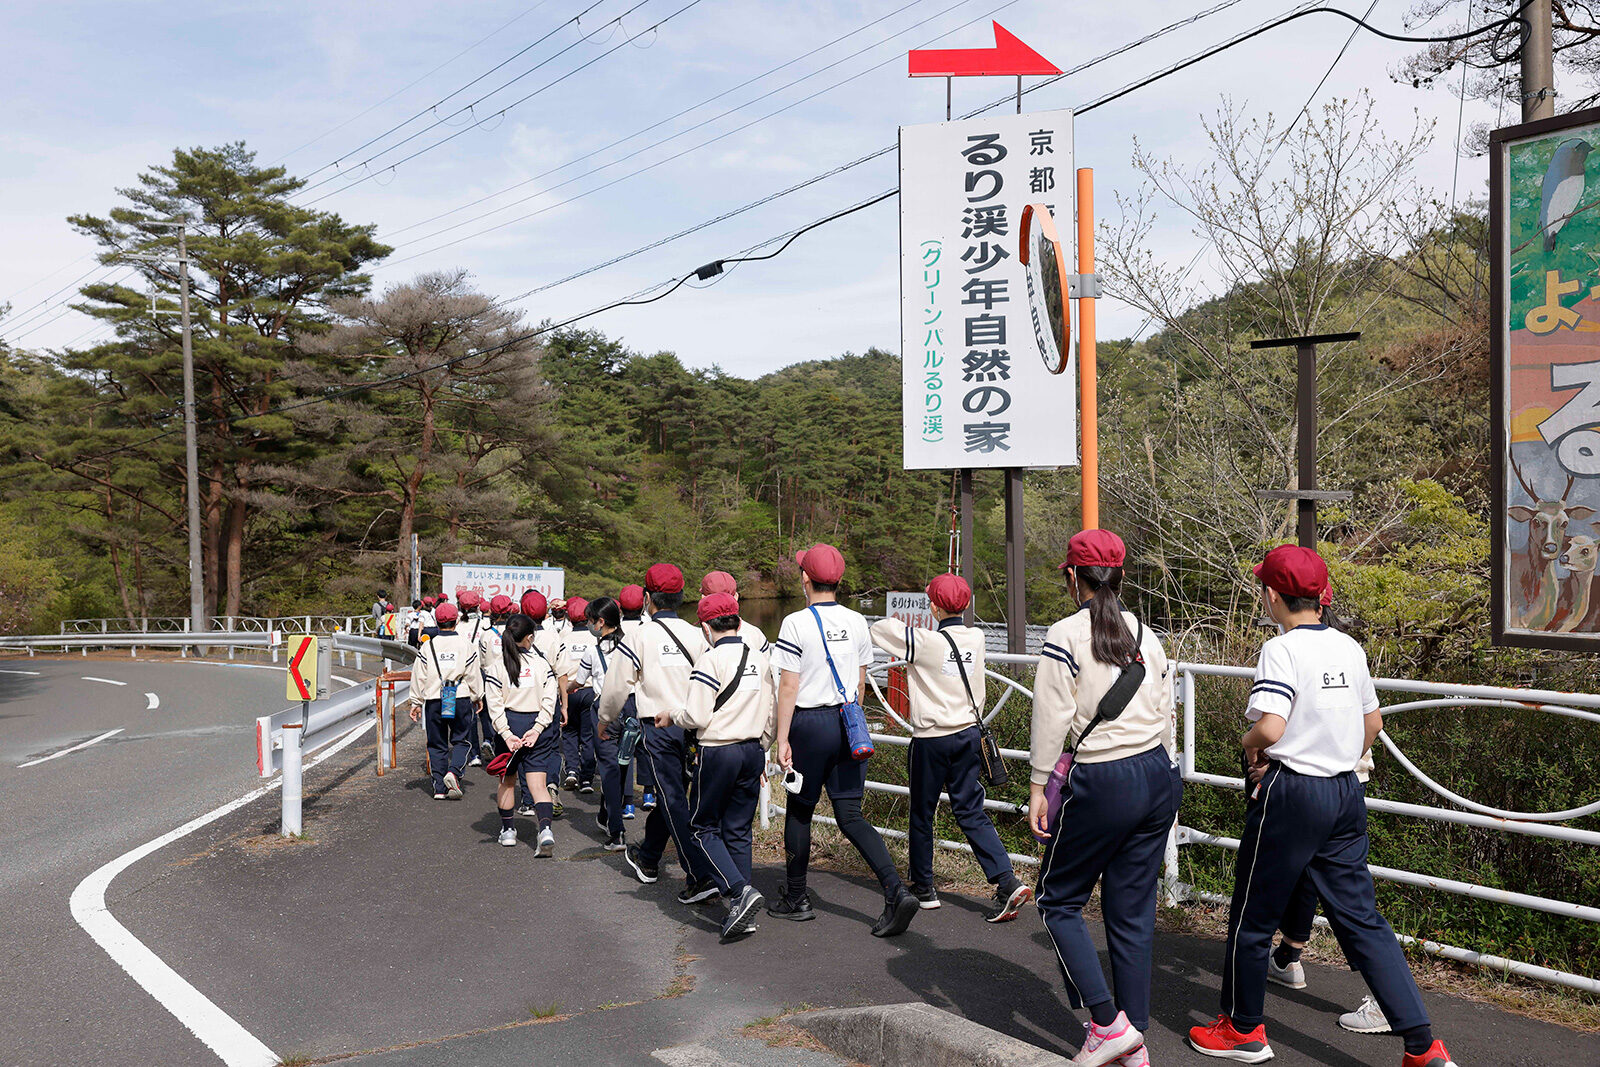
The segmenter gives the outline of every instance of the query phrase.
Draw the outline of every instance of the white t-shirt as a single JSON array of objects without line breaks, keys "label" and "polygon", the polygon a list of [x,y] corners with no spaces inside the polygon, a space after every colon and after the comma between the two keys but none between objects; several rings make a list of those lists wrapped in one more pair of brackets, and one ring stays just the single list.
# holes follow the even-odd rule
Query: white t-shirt
[{"label": "white t-shirt", "polygon": [[1287,721],[1281,740],[1266,749],[1266,756],[1301,774],[1328,777],[1355,770],[1363,758],[1364,716],[1379,707],[1363,648],[1346,634],[1322,625],[1304,625],[1269,640],[1262,648],[1246,715],[1253,723],[1266,713],[1278,714]]},{"label": "white t-shirt", "polygon": [[[861,614],[834,601],[816,604],[816,616],[809,608],[789,614],[781,624],[779,636],[772,647],[772,662],[779,670],[800,674],[800,683],[796,701],[797,708],[839,705],[845,700],[859,699],[860,668],[871,665],[874,655],[867,623]],[[841,697],[823,649],[822,637],[824,629],[827,634],[827,647],[846,695]],[[822,627],[818,626],[817,615],[821,615]]]}]

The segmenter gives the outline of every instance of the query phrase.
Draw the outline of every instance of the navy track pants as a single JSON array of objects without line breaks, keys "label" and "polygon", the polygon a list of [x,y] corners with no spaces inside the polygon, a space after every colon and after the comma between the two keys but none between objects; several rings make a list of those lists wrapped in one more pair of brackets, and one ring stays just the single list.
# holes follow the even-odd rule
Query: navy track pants
[{"label": "navy track pants", "polygon": [[561,740],[565,774],[576,776],[580,784],[592,783],[596,770],[595,733],[595,696],[592,688],[585,687],[569,693],[568,714],[567,723],[562,727]]},{"label": "navy track pants", "polygon": [[640,849],[640,858],[647,866],[658,866],[669,838],[674,844],[680,863],[691,880],[697,882],[708,880],[711,874],[700,850],[691,846],[689,808],[685,782],[688,741],[681,727],[657,727],[652,719],[642,720],[643,738],[636,750],[636,758],[642,757],[651,768],[656,784],[657,804],[646,819],[645,834]]},{"label": "navy track pants", "polygon": [[[1080,1008],[1112,1001],[1141,1032],[1149,1027],[1151,966],[1157,882],[1167,839],[1181,800],[1182,780],[1163,746],[1120,760],[1073,764],[1064,789],[1067,793],[1042,861],[1037,904],[1057,955],[1072,1008]],[[1115,993],[1108,987],[1082,911],[1097,881],[1101,882],[1101,905]]]},{"label": "navy track pants", "polygon": [[1236,867],[1222,977],[1221,1009],[1239,1029],[1250,1031],[1263,1020],[1267,963],[1273,939],[1303,877],[1308,879],[1352,968],[1359,970],[1396,1033],[1430,1022],[1402,949],[1376,907],[1374,883],[1368,867],[1367,815],[1362,784],[1352,771],[1331,777],[1305,776],[1274,762],[1251,793]]},{"label": "navy track pants", "polygon": [[909,824],[909,881],[924,888],[933,886],[934,818],[941,790],[949,793],[952,810],[989,884],[997,884],[1013,873],[1012,862],[984,806],[986,795],[982,784],[978,726],[973,726],[953,734],[937,737],[911,739],[908,751],[910,803]]},{"label": "navy track pants", "polygon": [[751,880],[752,825],[756,812],[765,756],[759,740],[748,740],[726,745],[700,746],[689,792],[690,824],[693,842],[710,870],[712,879],[725,897],[737,896]]},{"label": "navy track pants", "polygon": [[471,698],[457,697],[455,717],[448,719],[442,718],[440,699],[426,700],[424,707],[424,717],[429,763],[435,793],[445,793],[444,778],[446,771],[453,772],[459,778],[463,775],[470,756],[470,725],[476,713]]}]

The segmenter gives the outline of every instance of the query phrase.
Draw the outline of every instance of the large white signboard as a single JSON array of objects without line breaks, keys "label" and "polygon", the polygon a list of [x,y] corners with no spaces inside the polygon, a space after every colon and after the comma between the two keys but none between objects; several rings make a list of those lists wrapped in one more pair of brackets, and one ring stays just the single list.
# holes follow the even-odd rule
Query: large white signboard
[{"label": "large white signboard", "polygon": [[460,564],[442,564],[442,589],[457,601],[461,592],[473,590],[486,600],[503,593],[516,602],[524,591],[531,589],[539,591],[548,598],[564,596],[564,570],[560,568],[543,568],[512,566]]},{"label": "large white signboard", "polygon": [[1075,358],[1059,376],[1048,372],[1035,332],[1025,269],[1019,258],[1019,227],[1024,206],[1042,202],[1058,220],[1065,239],[1075,232],[1071,111],[1050,111],[902,127],[900,131],[901,293],[903,380],[903,466],[907,469],[938,469],[1071,466],[1077,464]]}]

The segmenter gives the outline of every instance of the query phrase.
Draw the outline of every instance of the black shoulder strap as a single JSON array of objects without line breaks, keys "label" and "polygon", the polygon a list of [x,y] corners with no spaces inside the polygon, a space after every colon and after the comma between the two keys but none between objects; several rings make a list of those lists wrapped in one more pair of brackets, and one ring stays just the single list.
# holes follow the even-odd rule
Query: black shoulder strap
[{"label": "black shoulder strap", "polygon": [[732,680],[720,691],[713,704],[713,712],[719,711],[727,702],[737,690],[742,678],[749,659],[750,647],[747,643],[741,642],[743,648],[737,672]]},{"label": "black shoulder strap", "polygon": [[659,619],[653,619],[672,639],[691,666],[695,665],[694,657],[690,654],[686,646],[671,628],[667,624],[665,620]]},{"label": "black shoulder strap", "polygon": [[970,706],[978,722],[982,726],[982,716],[981,711],[978,707],[968,677],[960,651],[953,638],[946,629],[937,630],[947,641],[955,658],[969,701]]},{"label": "black shoulder strap", "polygon": [[[1095,714],[1071,747],[1074,752],[1080,747],[1085,739],[1097,724],[1105,720],[1105,704],[1102,699],[1102,703],[1098,706]],[[1143,628],[1142,619],[1136,619],[1137,626],[1135,651],[1129,666],[1136,662],[1142,662],[1142,642]],[[1119,708],[1116,713],[1120,715],[1122,709]]]}]

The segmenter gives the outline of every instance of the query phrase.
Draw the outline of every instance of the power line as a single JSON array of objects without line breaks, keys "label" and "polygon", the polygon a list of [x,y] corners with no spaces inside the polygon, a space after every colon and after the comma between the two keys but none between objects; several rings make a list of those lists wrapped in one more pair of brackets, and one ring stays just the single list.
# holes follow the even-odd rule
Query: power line
[{"label": "power line", "polygon": [[[271,165],[275,165],[320,141],[368,114],[434,75],[465,55],[499,34],[549,1],[539,0],[537,2],[451,57],[407,84],[392,92],[387,96],[314,138],[287,152],[275,160]],[[463,86],[435,103],[431,107],[436,107],[467,87]],[[387,132],[392,132],[414,120],[417,115]],[[431,108],[419,113],[424,115]],[[512,59],[523,53],[519,51]],[[499,65],[488,72],[499,69]],[[361,150],[357,148],[351,152]]]},{"label": "power line", "polygon": [[[464,112],[472,112],[477,105],[502,89],[588,40],[586,36],[563,48],[527,71],[468,105],[381,150],[360,164],[369,170],[363,177],[353,180],[346,186],[305,202],[305,206],[317,203],[344,190],[362,184],[375,176],[369,167],[372,162]],[[640,32],[629,37],[598,55],[494,112],[489,118],[502,117],[511,110],[625,47],[634,39],[656,31],[666,23],[699,4],[702,0],[689,0],[689,2]],[[392,172],[401,165],[451,141],[488,120],[478,120],[393,162],[380,167],[380,172]],[[639,0],[634,5],[605,25],[621,25],[621,20],[651,1]],[[301,195],[330,183],[341,175],[335,174],[302,189]]]}]

